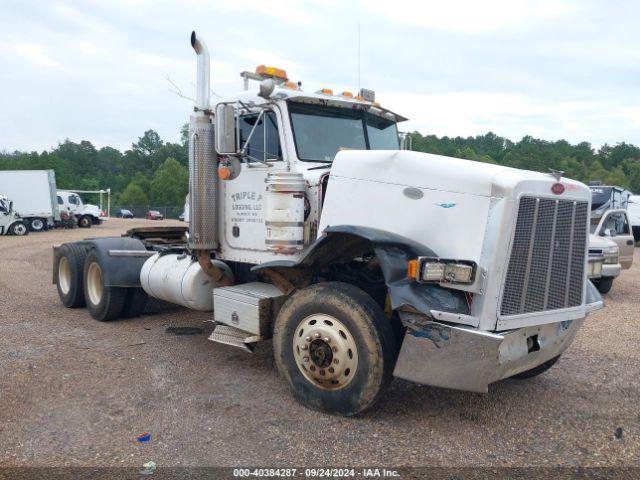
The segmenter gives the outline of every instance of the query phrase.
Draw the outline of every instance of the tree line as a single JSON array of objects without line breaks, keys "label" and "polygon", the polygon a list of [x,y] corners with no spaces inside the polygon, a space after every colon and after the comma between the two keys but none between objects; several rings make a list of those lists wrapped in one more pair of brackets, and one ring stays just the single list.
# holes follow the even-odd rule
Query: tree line
[{"label": "tree line", "polygon": [[589,142],[583,142],[573,145],[565,140],[548,141],[526,136],[519,141],[515,142],[490,132],[486,134],[473,137],[440,137],[433,135],[424,136],[416,131],[410,134],[412,150],[479,161],[517,168],[546,172],[552,169],[564,171],[564,176],[587,183],[591,181],[601,181],[605,184],[622,186],[640,194],[640,148],[624,142],[612,146],[607,144],[595,150]]},{"label": "tree line", "polygon": [[[127,150],[123,152],[108,146],[97,149],[91,142],[85,140],[78,143],[66,140],[50,151],[34,152],[0,152],[0,170],[29,169],[55,169],[58,188],[65,189],[93,190],[111,188],[113,195],[112,205],[135,205],[182,206],[188,190],[188,137],[187,124],[181,128],[181,139],[179,143],[164,142],[154,130],[148,130]],[[414,132],[409,134],[413,150],[544,172],[551,168],[564,171],[566,177],[586,182],[598,180],[606,184],[619,185],[640,194],[640,148],[624,142],[612,146],[606,144],[597,150],[586,141],[574,145],[564,140],[551,142],[527,136],[516,142],[492,133],[470,137],[441,137]]]},{"label": "tree line", "polygon": [[181,143],[164,142],[154,130],[148,130],[127,150],[123,152],[108,146],[97,149],[90,141],[84,140],[78,143],[66,140],[50,151],[36,152],[0,152],[0,170],[54,169],[57,187],[61,189],[94,190],[112,188],[112,205],[134,205],[179,206],[183,205],[188,191],[188,134],[186,125],[181,129]]}]

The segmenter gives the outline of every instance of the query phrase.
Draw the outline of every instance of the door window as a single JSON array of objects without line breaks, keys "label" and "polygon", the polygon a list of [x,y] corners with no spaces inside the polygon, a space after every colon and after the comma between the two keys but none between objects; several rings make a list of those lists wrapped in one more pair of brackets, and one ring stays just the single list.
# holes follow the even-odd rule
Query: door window
[{"label": "door window", "polygon": [[629,225],[627,220],[627,216],[622,212],[616,212],[608,215],[603,226],[603,229],[609,229],[617,235],[626,235],[630,233]]},{"label": "door window", "polygon": [[[247,147],[246,154],[254,161],[267,161],[282,160],[282,154],[277,123],[277,117],[273,111],[267,111],[260,120]],[[240,142],[243,146],[248,138],[253,128],[258,120],[258,114],[251,114],[240,117]]]},{"label": "door window", "polygon": [[63,205],[63,200],[61,196],[57,196],[57,202],[59,205]]}]

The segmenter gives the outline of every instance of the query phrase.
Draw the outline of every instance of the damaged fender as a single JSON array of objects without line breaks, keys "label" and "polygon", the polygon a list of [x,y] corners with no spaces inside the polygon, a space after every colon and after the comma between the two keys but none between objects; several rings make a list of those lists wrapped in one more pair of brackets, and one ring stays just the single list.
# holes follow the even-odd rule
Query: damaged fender
[{"label": "damaged fender", "polygon": [[429,284],[420,284],[407,278],[406,271],[408,261],[419,256],[438,256],[431,249],[415,241],[394,233],[366,227],[344,225],[328,227],[309,249],[300,261],[279,261],[269,262],[253,267],[252,271],[263,274],[284,292],[289,294],[295,290],[309,285],[313,276],[324,266],[337,263],[345,263],[362,254],[373,251],[377,257],[387,285],[393,310],[402,308],[430,315],[430,310],[455,313],[468,314],[469,309],[464,292]]}]

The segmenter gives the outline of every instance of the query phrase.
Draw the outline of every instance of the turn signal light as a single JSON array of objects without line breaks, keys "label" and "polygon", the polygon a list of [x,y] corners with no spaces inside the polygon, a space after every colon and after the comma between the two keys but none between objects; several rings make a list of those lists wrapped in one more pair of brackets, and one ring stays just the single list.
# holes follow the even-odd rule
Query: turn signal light
[{"label": "turn signal light", "polygon": [[417,279],[418,273],[418,260],[414,259],[408,262],[407,267],[407,277],[413,279]]},{"label": "turn signal light", "polygon": [[218,176],[220,180],[227,180],[231,178],[231,174],[232,174],[231,170],[228,166],[224,165],[220,165],[218,169]]},{"label": "turn signal light", "polygon": [[285,70],[270,66],[263,65],[259,65],[256,69],[255,73],[262,76],[278,78],[287,82],[288,78]]}]

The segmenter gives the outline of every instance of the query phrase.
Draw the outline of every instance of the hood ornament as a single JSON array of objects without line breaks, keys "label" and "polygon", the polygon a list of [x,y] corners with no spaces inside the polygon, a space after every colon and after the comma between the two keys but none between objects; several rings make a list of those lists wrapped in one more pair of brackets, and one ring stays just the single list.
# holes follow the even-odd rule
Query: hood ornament
[{"label": "hood ornament", "polygon": [[548,169],[550,170],[551,175],[555,178],[557,182],[561,182],[560,181],[564,173],[564,171],[558,170],[556,170],[552,168]]}]

